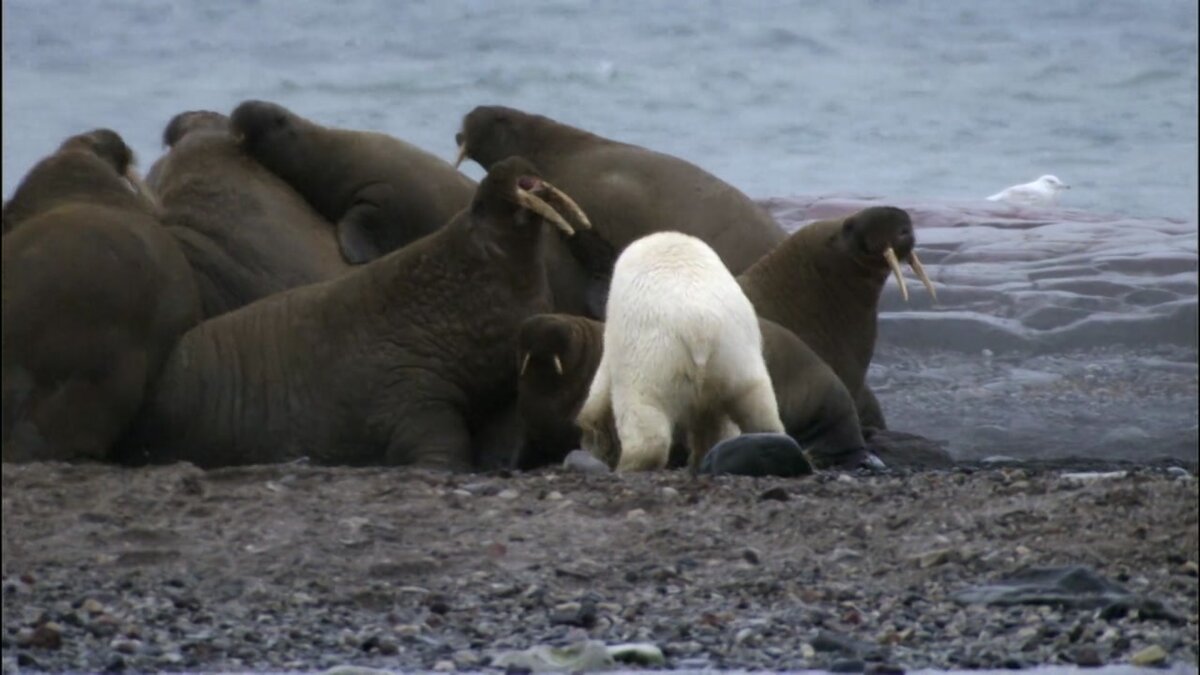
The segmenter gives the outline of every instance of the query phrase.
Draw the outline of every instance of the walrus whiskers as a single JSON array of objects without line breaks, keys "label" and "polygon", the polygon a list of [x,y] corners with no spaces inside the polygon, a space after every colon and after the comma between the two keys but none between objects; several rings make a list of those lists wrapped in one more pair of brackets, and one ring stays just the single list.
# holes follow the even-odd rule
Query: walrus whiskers
[{"label": "walrus whiskers", "polygon": [[904,278],[896,255],[892,247],[888,246],[885,250],[883,254],[897,281],[904,301],[908,301],[909,297]]},{"label": "walrus whiskers", "polygon": [[556,371],[559,376],[563,375],[564,371],[560,357],[556,353],[553,358],[555,366]]},{"label": "walrus whiskers", "polygon": [[519,187],[517,187],[517,201],[523,207],[539,215],[553,223],[569,236],[573,236],[576,232],[565,219],[547,203],[537,196]]},{"label": "walrus whiskers", "polygon": [[921,281],[930,293],[935,302],[937,298],[936,292],[932,283],[918,258],[914,248],[910,253],[908,261],[911,268]]},{"label": "walrus whiskers", "polygon": [[527,369],[531,356],[531,352],[526,352],[522,361],[521,368],[520,366],[519,376],[523,376]]}]

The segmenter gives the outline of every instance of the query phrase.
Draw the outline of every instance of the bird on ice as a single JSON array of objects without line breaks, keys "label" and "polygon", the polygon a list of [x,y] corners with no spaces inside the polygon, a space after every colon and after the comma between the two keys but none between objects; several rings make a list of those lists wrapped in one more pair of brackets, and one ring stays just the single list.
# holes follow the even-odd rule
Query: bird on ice
[{"label": "bird on ice", "polygon": [[990,201],[1002,201],[1011,203],[1038,206],[1052,206],[1056,204],[1059,193],[1071,186],[1061,182],[1055,175],[1044,175],[1033,182],[1012,186],[986,198]]}]

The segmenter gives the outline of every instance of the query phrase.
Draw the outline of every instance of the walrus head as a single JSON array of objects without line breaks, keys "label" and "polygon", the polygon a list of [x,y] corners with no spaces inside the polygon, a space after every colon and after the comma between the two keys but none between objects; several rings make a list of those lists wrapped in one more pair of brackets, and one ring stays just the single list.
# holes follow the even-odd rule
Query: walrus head
[{"label": "walrus head", "polygon": [[530,123],[549,119],[501,106],[478,106],[463,117],[462,128],[455,136],[458,152],[454,165],[456,169],[466,158],[473,159],[486,169],[490,168],[493,164],[510,156],[522,154],[526,144]]},{"label": "walrus head", "polygon": [[192,132],[201,130],[228,131],[230,127],[230,118],[218,112],[203,110],[186,111],[173,116],[164,129],[162,139],[164,146],[168,148],[174,147],[183,137]]},{"label": "walrus head", "polygon": [[287,136],[295,137],[297,133],[296,125],[301,119],[283,106],[270,102],[255,100],[247,100],[238,105],[229,118],[229,129],[242,146],[251,152],[259,146],[270,143],[273,148],[279,146],[273,142]]},{"label": "walrus head", "polygon": [[559,211],[569,214],[579,227],[586,229],[592,227],[580,207],[567,195],[543,179],[531,163],[520,157],[510,157],[493,165],[484,179],[480,183],[471,206],[472,212],[485,217],[497,216],[505,220],[513,218],[523,211],[536,214],[538,224],[543,219],[553,224],[570,237],[576,230]]},{"label": "walrus head", "polygon": [[915,252],[915,237],[910,215],[902,209],[889,206],[867,208],[843,220],[841,239],[848,250],[866,266],[888,268],[896,279],[904,300],[908,301],[908,290],[898,261],[905,259],[936,301],[936,292]]},{"label": "walrus head", "polygon": [[567,372],[564,366],[564,358],[568,366],[573,365],[576,342],[575,332],[576,327],[571,320],[579,317],[566,317],[550,314],[540,314],[528,318],[522,322],[518,334],[518,351],[521,360],[519,376],[523,378],[536,372],[548,374],[553,371],[555,377],[560,378]]},{"label": "walrus head", "polygon": [[143,181],[135,167],[136,159],[134,152],[117,132],[107,128],[101,128],[70,137],[60,145],[59,152],[81,152],[93,155],[112,168],[117,175],[124,179],[132,192],[146,200],[153,206],[157,207],[157,201],[153,194]]}]

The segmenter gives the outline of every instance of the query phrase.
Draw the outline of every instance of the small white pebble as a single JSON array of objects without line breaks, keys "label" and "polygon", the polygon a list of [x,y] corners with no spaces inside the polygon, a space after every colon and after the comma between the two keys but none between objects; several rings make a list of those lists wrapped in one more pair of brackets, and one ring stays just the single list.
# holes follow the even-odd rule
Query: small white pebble
[{"label": "small white pebble", "polygon": [[558,491],[551,491],[546,495],[545,499],[551,501],[557,501],[563,499],[563,495]]},{"label": "small white pebble", "polygon": [[512,500],[517,498],[521,495],[517,490],[510,489],[506,489],[500,492],[499,492],[497,496],[502,499],[508,500]]}]

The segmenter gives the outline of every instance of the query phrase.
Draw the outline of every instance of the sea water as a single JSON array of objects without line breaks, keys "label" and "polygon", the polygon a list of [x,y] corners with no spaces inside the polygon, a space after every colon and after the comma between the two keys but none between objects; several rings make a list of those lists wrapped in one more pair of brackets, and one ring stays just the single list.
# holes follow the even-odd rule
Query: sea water
[{"label": "sea water", "polygon": [[[24,173],[68,135],[104,125],[121,132],[147,167],[160,153],[161,130],[173,114],[194,108],[226,112],[249,97],[274,101],[322,124],[385,131],[451,160],[461,117],[478,104],[504,104],[691,160],[757,198],[839,193],[881,197],[975,199],[1050,172],[1072,185],[1063,205],[1103,213],[1196,219],[1197,3],[1192,0],[1010,0],[985,4],[952,0],[822,1],[774,0],[513,0],[124,0],[59,2],[3,0],[3,195],[8,198]],[[478,179],[481,169],[468,163],[466,172]]]}]

